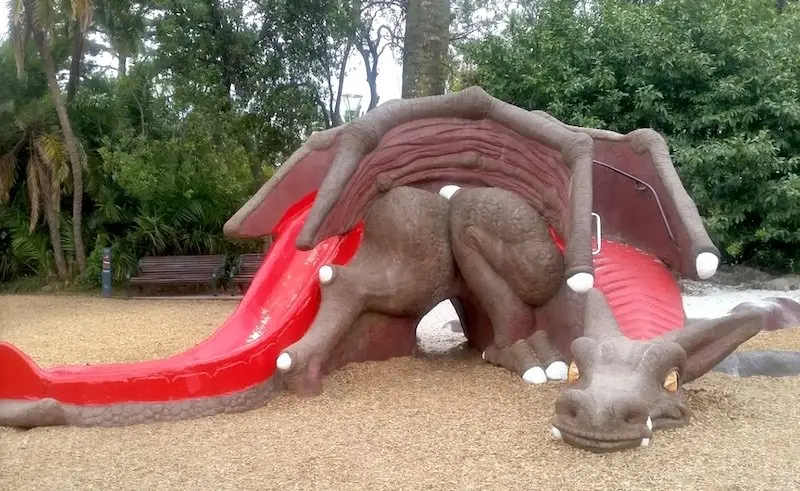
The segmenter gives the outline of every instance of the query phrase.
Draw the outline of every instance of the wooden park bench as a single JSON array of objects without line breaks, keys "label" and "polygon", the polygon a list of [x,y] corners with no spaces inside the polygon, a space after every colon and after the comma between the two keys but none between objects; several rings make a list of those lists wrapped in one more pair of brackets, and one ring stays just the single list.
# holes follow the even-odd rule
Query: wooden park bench
[{"label": "wooden park bench", "polygon": [[265,257],[265,253],[251,253],[240,255],[231,269],[230,274],[229,284],[238,286],[243,295],[252,282],[254,277]]},{"label": "wooden park bench", "polygon": [[226,255],[187,255],[185,256],[148,256],[140,258],[136,271],[128,272],[125,285],[126,295],[129,295],[129,285],[135,285],[141,289],[145,285],[172,285],[203,284],[207,283],[211,286],[213,294],[217,296],[218,282],[224,275]]}]

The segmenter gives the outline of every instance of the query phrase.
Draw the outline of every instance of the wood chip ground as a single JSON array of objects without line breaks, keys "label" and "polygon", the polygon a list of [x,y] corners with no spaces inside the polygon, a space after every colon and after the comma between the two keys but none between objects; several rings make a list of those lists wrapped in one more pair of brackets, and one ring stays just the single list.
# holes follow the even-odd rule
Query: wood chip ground
[{"label": "wood chip ground", "polygon": [[[57,427],[23,431],[0,427],[0,490],[294,490],[467,490],[471,489],[526,490],[800,490],[800,377],[736,379],[714,373],[690,384],[690,405],[696,414],[689,427],[657,433],[650,447],[624,453],[597,455],[577,450],[551,439],[547,422],[560,386],[532,387],[506,371],[482,362],[476,352],[461,351],[459,355],[429,359],[411,358],[351,365],[326,378],[325,394],[312,399],[282,394],[266,407],[246,413],[188,421],[105,429]],[[41,364],[120,362],[160,358],[184,350],[212,332],[236,307],[236,302],[208,301],[127,301],[78,296],[32,296],[0,296],[0,340],[13,342]],[[799,349],[800,329],[760,335],[741,349]]]}]

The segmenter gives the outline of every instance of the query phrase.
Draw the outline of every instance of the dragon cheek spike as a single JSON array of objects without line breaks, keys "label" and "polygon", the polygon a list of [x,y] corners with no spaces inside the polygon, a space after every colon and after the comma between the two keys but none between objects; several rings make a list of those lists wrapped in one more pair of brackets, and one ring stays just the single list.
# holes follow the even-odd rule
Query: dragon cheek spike
[{"label": "dragon cheek spike", "polygon": [[[646,447],[650,445],[651,439],[646,437],[647,438],[643,438],[640,444],[640,447]],[[651,417],[648,416],[646,423],[647,428],[652,432],[653,430],[653,426]]]},{"label": "dragon cheek spike", "polygon": [[328,285],[333,281],[334,277],[334,269],[329,265],[324,265],[319,269],[318,274],[321,285]]},{"label": "dragon cheek spike", "polygon": [[[641,439],[640,447],[647,447],[649,446],[651,442],[651,438],[650,437],[646,437]],[[653,426],[652,425],[652,421],[650,417],[649,416],[646,423],[648,428],[652,433]]]},{"label": "dragon cheek spike", "polygon": [[719,259],[715,254],[708,252],[702,252],[696,257],[695,264],[696,270],[699,278],[704,280],[710,278],[716,274],[719,263]]}]

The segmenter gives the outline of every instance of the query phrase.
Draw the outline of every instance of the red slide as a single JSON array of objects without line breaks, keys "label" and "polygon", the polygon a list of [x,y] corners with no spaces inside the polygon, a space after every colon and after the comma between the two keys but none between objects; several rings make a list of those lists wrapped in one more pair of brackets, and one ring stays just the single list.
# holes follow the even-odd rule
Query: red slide
[{"label": "red slide", "polygon": [[350,260],[360,244],[361,227],[342,237],[330,238],[311,251],[298,251],[293,244],[315,197],[312,193],[289,209],[275,231],[276,239],[237,310],[210,336],[191,349],[166,359],[136,363],[56,366],[43,371],[27,356],[11,344],[0,342],[0,400],[33,400],[52,398],[67,404],[83,405],[131,402],[163,402],[226,394],[240,391],[266,380],[273,374],[279,351],[302,337],[314,319],[320,300],[317,272],[323,264],[343,264]]},{"label": "red slide", "polygon": [[[289,209],[275,230],[276,240],[238,308],[217,331],[191,349],[166,359],[127,364],[73,365],[43,369],[10,343],[0,343],[0,401],[34,401],[51,398],[62,403],[82,406],[137,402],[163,402],[232,394],[260,384],[272,376],[280,350],[300,339],[312,323],[320,302],[317,271],[324,264],[347,264],[358,248],[362,234],[361,225],[345,236],[330,238],[311,251],[299,251],[293,245],[313,202],[313,192]],[[595,284],[606,296],[623,332],[631,338],[645,339],[682,326],[684,317],[681,295],[675,280],[660,261],[628,245],[602,240],[602,251],[595,257],[596,275]]]}]

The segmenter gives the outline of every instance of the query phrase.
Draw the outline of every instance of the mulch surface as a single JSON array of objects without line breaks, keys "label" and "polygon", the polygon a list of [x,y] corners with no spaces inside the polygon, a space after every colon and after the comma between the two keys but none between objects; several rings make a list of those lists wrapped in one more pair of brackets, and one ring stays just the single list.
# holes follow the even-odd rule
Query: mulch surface
[{"label": "mulch surface", "polygon": [[[241,490],[523,489],[795,490],[800,488],[800,377],[736,379],[712,373],[686,387],[695,416],[688,427],[657,432],[650,447],[607,455],[591,454],[552,440],[547,422],[560,386],[531,387],[504,370],[485,364],[475,352],[462,352],[456,357],[427,359],[409,358],[349,365],[326,378],[324,395],[308,399],[280,393],[267,407],[245,413],[187,421],[116,428],[41,428],[25,431],[0,427],[0,489]],[[236,307],[236,303],[216,301],[123,301],[85,297],[35,296],[0,296],[0,340],[13,342],[44,366],[66,363],[121,362],[160,358],[190,347],[213,331]],[[742,349],[797,349],[800,345],[800,330],[761,334]]]}]

